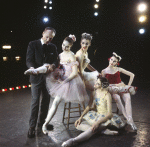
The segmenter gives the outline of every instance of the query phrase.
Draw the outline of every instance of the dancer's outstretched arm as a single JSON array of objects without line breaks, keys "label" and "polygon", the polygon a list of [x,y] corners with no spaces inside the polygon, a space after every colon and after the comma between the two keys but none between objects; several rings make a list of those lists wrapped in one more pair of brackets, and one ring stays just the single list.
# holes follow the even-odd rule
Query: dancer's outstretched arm
[{"label": "dancer's outstretched arm", "polygon": [[126,70],[122,68],[118,68],[120,69],[118,70],[126,75],[130,76],[130,79],[128,83],[128,86],[131,86],[132,83],[135,75],[133,73]]},{"label": "dancer's outstretched arm", "polygon": [[75,125],[76,128],[78,124],[79,125],[80,125],[82,120],[83,116],[87,113],[92,109],[94,108],[91,107],[93,103],[93,98],[94,92],[92,92],[91,95],[89,103],[87,107],[86,106],[86,110],[85,108],[82,114],[78,120],[76,120]]}]

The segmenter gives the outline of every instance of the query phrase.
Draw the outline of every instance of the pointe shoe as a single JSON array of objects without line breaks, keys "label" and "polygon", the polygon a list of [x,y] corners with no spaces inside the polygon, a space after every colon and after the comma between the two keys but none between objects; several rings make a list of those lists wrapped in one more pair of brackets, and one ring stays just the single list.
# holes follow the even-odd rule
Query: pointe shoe
[{"label": "pointe shoe", "polygon": [[25,71],[24,74],[27,75],[37,75],[39,73],[34,69],[29,69]]},{"label": "pointe shoe", "polygon": [[63,142],[61,146],[64,147],[70,147],[74,145],[74,139],[72,138],[68,140],[64,142]]},{"label": "pointe shoe", "polygon": [[127,90],[129,91],[131,95],[135,95],[137,91],[138,88],[136,87],[131,87]]},{"label": "pointe shoe", "polygon": [[129,119],[127,122],[127,124],[129,124],[134,131],[137,131],[137,128],[133,120]]},{"label": "pointe shoe", "polygon": [[48,134],[47,125],[48,124],[43,124],[42,129],[42,130],[45,135]]},{"label": "pointe shoe", "polygon": [[109,135],[118,135],[118,131],[112,131],[108,129],[107,129],[101,133],[104,133],[102,134]]}]

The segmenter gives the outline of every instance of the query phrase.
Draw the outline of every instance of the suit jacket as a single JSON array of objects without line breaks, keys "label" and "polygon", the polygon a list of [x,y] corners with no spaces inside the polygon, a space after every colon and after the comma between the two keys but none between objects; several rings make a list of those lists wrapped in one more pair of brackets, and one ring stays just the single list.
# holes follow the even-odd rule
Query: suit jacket
[{"label": "suit jacket", "polygon": [[[41,40],[39,40],[41,39],[29,42],[28,48],[27,49],[26,60],[26,64],[28,68],[32,67],[37,68],[43,65],[44,63],[55,64],[56,68],[58,66],[59,62],[57,48],[54,44],[50,43],[47,45],[43,45],[41,44]],[[44,79],[45,81],[45,76],[44,74],[41,74],[37,75],[30,75],[30,82],[33,83],[39,83],[43,81]]]}]

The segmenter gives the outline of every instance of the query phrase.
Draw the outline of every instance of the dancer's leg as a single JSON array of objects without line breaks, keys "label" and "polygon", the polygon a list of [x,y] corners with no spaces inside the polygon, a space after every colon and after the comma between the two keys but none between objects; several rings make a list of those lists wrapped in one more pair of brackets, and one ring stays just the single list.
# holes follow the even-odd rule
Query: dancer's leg
[{"label": "dancer's leg", "polygon": [[116,102],[116,104],[119,109],[122,113],[127,120],[127,115],[124,107],[121,100],[120,96],[117,94],[113,94],[112,96],[113,98]]},{"label": "dancer's leg", "polygon": [[33,74],[46,73],[47,72],[47,68],[48,64],[44,64],[44,65],[39,67],[35,69],[29,69],[24,72],[24,74],[29,75]]},{"label": "dancer's leg", "polygon": [[135,124],[134,123],[132,116],[132,108],[131,101],[131,97],[129,93],[124,93],[121,95],[125,103],[125,108],[127,116],[128,120],[127,118],[129,124],[130,124],[133,130],[137,130],[137,128]]},{"label": "dancer's leg", "polygon": [[56,96],[50,109],[47,116],[44,124],[43,125],[42,130],[45,135],[47,132],[47,126],[48,124],[51,120],[55,114],[59,104],[61,101],[61,97],[57,96]]}]

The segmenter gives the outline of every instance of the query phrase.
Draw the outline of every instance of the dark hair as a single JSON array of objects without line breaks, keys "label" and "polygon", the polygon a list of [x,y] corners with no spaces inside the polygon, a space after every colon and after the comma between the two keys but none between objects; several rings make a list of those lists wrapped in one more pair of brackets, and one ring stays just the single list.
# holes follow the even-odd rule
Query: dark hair
[{"label": "dark hair", "polygon": [[118,61],[119,62],[120,62],[119,59],[120,58],[114,55],[111,57],[115,57]]},{"label": "dark hair", "polygon": [[96,77],[98,78],[96,79],[100,79],[102,87],[105,88],[107,88],[109,85],[108,79],[104,77],[101,77],[100,75]]},{"label": "dark hair", "polygon": [[86,39],[90,41],[90,43],[92,39],[92,35],[87,33],[83,33],[81,36],[81,40]]},{"label": "dark hair", "polygon": [[67,36],[64,40],[68,41],[69,43],[69,44],[73,45],[74,42],[72,38],[68,37]]},{"label": "dark hair", "polygon": [[50,27],[46,27],[44,30],[44,32],[48,30],[52,30],[56,35],[56,30],[54,28]]}]

